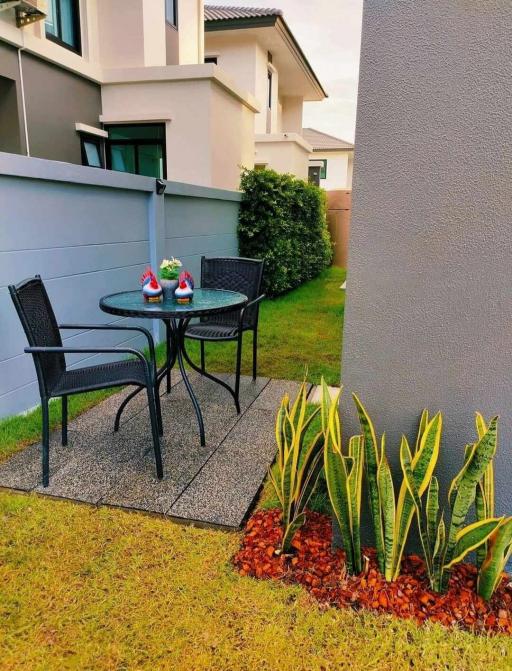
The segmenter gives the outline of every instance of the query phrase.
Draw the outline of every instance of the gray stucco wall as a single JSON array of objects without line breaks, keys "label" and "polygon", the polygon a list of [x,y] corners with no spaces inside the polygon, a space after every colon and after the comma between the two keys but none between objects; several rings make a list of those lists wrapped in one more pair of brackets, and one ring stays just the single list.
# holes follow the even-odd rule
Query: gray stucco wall
[{"label": "gray stucco wall", "polygon": [[100,127],[99,118],[101,111],[101,90],[99,85],[27,53],[22,56],[30,150],[31,156],[80,164],[82,163],[79,137],[75,129],[76,122]]},{"label": "gray stucco wall", "polygon": [[7,151],[17,153],[26,153],[26,148],[24,134],[22,112],[22,103],[19,70],[18,54],[17,49],[8,44],[0,42],[0,151]]},{"label": "gray stucco wall", "polygon": [[364,10],[351,233],[343,353],[345,436],[356,431],[356,418],[347,392],[358,391],[380,431],[387,431],[389,450],[396,466],[400,433],[413,434],[422,407],[443,411],[445,418],[443,446],[438,468],[444,487],[461,465],[466,442],[474,440],[474,410],[501,415],[500,445],[496,471],[498,512],[512,514],[512,100],[511,74],[512,4],[507,0],[464,2],[366,0]]},{"label": "gray stucco wall", "polygon": [[[184,265],[194,273],[199,271],[198,259],[202,254],[237,253],[236,232],[240,195],[234,192],[169,182],[166,197],[154,193],[155,179],[0,153],[0,417],[19,412],[38,404],[38,396],[34,367],[30,356],[23,353],[26,341],[8,293],[8,285],[38,273],[44,278],[59,322],[104,323],[126,323],[130,320],[115,318],[101,312],[98,306],[99,297],[108,293],[139,288],[139,277],[149,262],[155,268],[162,258],[171,254],[182,258]],[[143,340],[114,333],[83,331],[65,333],[67,343],[79,346],[90,344],[144,346]],[[95,356],[77,356],[68,357],[71,365],[95,363]],[[158,324],[153,324],[155,335],[159,335]]]}]

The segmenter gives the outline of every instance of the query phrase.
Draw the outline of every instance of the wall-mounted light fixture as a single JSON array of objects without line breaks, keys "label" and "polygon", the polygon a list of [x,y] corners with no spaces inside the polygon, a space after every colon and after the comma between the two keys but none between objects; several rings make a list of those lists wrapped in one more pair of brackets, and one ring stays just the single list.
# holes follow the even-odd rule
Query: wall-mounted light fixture
[{"label": "wall-mounted light fixture", "polygon": [[0,11],[15,9],[17,27],[21,28],[32,23],[42,20],[46,17],[45,13],[37,7],[37,1],[21,0],[0,0]]},{"label": "wall-mounted light fixture", "polygon": [[156,191],[157,195],[163,195],[166,189],[167,185],[165,181],[160,179],[156,179]]}]

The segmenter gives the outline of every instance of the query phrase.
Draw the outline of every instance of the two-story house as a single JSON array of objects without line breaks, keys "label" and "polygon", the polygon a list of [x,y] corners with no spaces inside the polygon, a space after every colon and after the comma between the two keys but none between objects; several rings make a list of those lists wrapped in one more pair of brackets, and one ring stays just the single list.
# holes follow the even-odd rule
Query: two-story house
[{"label": "two-story house", "polygon": [[302,131],[303,107],[305,101],[320,101],[328,97],[319,80],[286,22],[281,10],[205,5],[205,61],[216,64],[230,76],[237,85],[251,93],[257,101],[260,110],[255,117],[255,165],[294,174],[304,179],[308,177],[309,156],[313,147],[304,139]]},{"label": "two-story house", "polygon": [[[281,131],[286,128],[298,136],[291,144],[299,146],[301,121],[296,110],[294,124],[281,121],[295,116],[286,101],[295,98],[293,85],[284,88],[283,80],[303,80],[304,58],[297,60],[295,76],[283,44],[292,39],[289,49],[296,59],[302,52],[287,29],[281,38],[283,19],[275,15],[274,37],[268,43],[257,40],[258,48],[266,48],[265,76],[269,79],[270,125],[262,126],[261,119],[267,118],[267,102],[259,87],[230,68],[205,57],[205,36],[210,21],[205,21],[203,0],[0,0],[0,150],[44,158],[216,187],[237,188],[241,168],[260,163],[305,176],[302,167],[295,169],[293,163],[282,164],[261,154],[259,137],[268,135],[270,151],[279,142],[290,144]],[[242,65],[249,72],[256,64],[256,57]],[[317,81],[310,68],[306,68],[313,83]],[[286,76],[279,78],[281,63]],[[243,33],[252,42],[250,32]]]}]

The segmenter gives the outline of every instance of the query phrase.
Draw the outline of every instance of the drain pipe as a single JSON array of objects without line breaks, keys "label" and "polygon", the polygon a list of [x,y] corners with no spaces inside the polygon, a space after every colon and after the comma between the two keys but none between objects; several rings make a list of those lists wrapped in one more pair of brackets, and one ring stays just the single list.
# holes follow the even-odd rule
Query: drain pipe
[{"label": "drain pipe", "polygon": [[24,83],[23,75],[22,56],[22,52],[25,48],[23,38],[23,46],[18,48],[18,60],[20,83],[21,87],[22,109],[23,120],[24,128],[24,133],[26,145],[26,155],[30,158],[30,153],[29,140],[27,118],[26,105]]}]

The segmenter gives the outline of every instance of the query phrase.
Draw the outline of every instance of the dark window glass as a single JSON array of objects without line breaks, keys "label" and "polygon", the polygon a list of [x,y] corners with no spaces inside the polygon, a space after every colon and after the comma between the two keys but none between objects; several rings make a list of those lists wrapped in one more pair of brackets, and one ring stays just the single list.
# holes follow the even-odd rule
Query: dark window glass
[{"label": "dark window glass", "polygon": [[104,168],[104,148],[102,139],[92,135],[81,135],[81,142],[82,164],[91,167]]},{"label": "dark window glass", "polygon": [[272,107],[272,73],[269,69],[268,74],[268,108],[271,109]]},{"label": "dark window glass", "polygon": [[327,177],[327,160],[325,159],[322,160],[323,165],[320,170],[320,178],[322,179],[326,179]]},{"label": "dark window glass", "polygon": [[176,27],[177,25],[177,0],[165,0],[165,5],[166,21],[172,25]]},{"label": "dark window glass", "polygon": [[132,126],[128,125],[110,126],[108,130],[110,140],[163,140],[165,137],[165,127],[161,124],[141,124]]},{"label": "dark window glass", "polygon": [[209,56],[204,58],[204,62],[207,63],[217,64],[218,62],[218,58],[215,56]]},{"label": "dark window glass", "polygon": [[114,170],[158,178],[166,178],[165,129],[165,124],[142,124],[130,126],[126,125],[112,126],[107,128],[109,135],[107,146],[107,168]]},{"label": "dark window glass", "polygon": [[48,0],[47,15],[45,22],[45,30],[47,38],[60,44],[74,51],[79,52],[81,47],[80,40],[79,0]]}]

